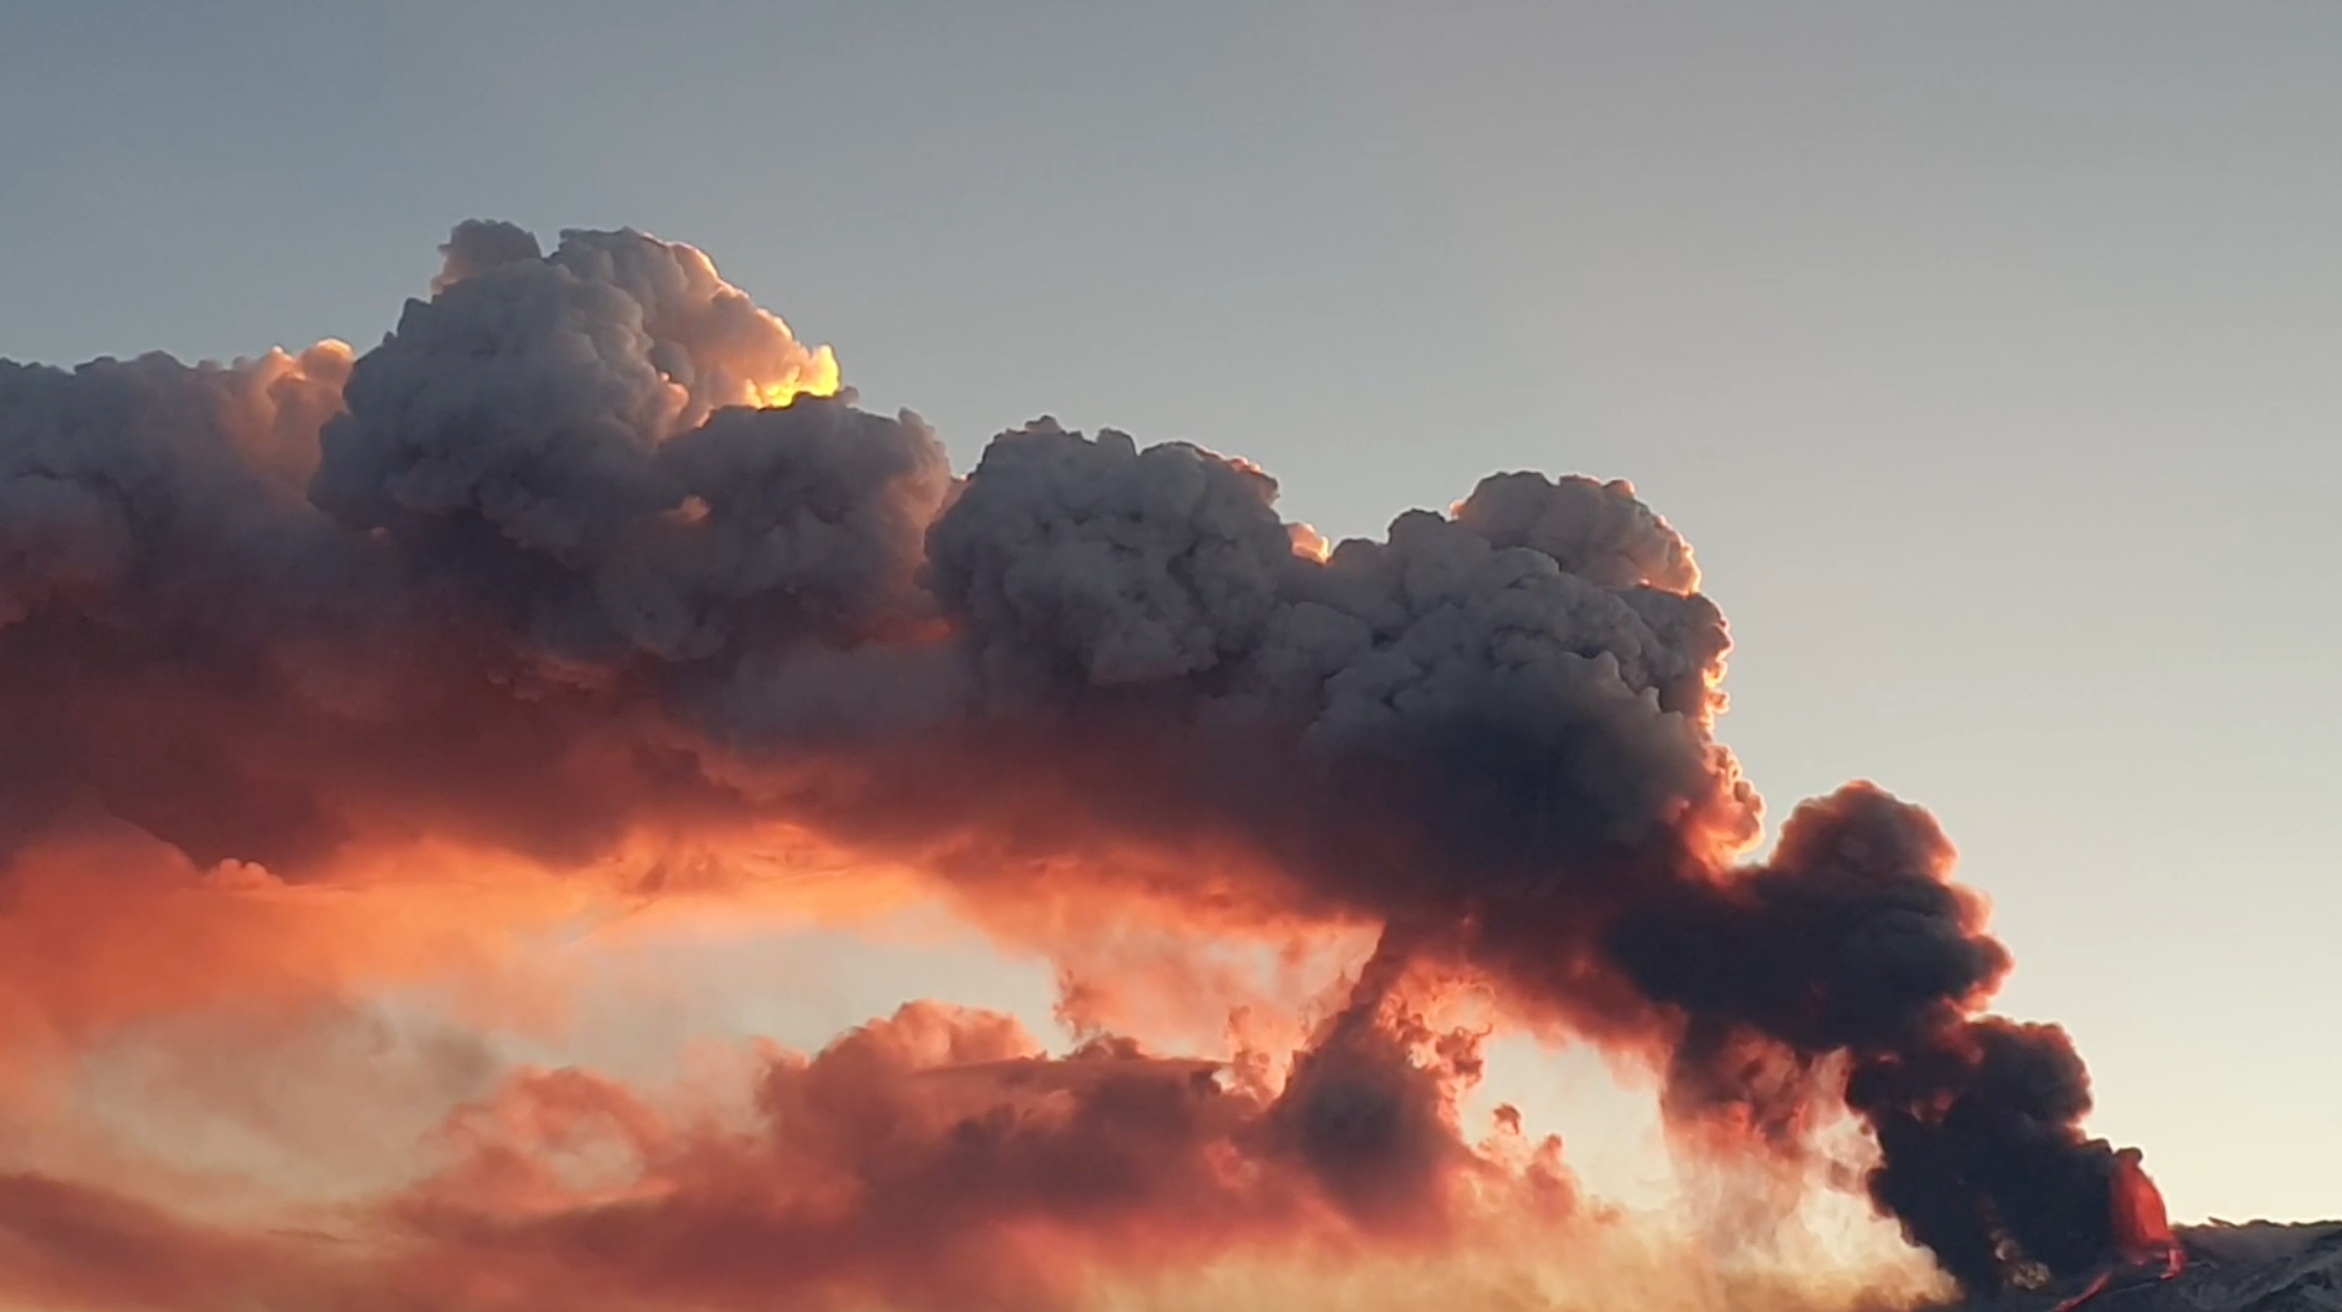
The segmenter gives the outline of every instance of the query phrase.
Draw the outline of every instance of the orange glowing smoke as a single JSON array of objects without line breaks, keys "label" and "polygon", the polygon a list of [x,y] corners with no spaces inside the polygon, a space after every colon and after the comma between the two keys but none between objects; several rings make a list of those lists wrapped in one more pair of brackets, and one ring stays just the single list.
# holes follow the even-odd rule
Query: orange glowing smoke
[{"label": "orange glowing smoke", "polygon": [[2112,1185],[2113,1228],[2120,1251],[2125,1259],[2136,1264],[2166,1263],[2172,1276],[2184,1268],[2184,1254],[2174,1235],[2160,1191],[2143,1169],[2138,1149],[2124,1149],[2116,1155]]},{"label": "orange glowing smoke", "polygon": [[1294,554],[1323,564],[1329,559],[1332,551],[1332,542],[1308,523],[1294,522],[1287,526]]},{"label": "orange glowing smoke", "polygon": [[810,357],[802,361],[792,361],[778,378],[750,384],[750,403],[757,408],[774,408],[787,405],[799,396],[836,396],[840,386],[839,369],[831,348],[825,345],[814,349]]},{"label": "orange glowing smoke", "polygon": [[[2111,1182],[2111,1225],[2122,1262],[2134,1270],[2155,1269],[2157,1280],[2173,1280],[2185,1270],[2185,1254],[2172,1229],[2161,1192],[2144,1170],[2139,1150],[2127,1148],[2116,1153]],[[2074,1312],[2114,1289],[2118,1271],[2105,1271],[2096,1276],[2082,1291],[2058,1305],[2051,1312]],[[2126,1278],[2126,1286],[2137,1281]]]},{"label": "orange glowing smoke", "polygon": [[2108,1289],[2111,1283],[2111,1273],[2101,1273],[2096,1277],[2078,1294],[2056,1305],[2051,1312],[2073,1312],[2094,1301]]},{"label": "orange glowing smoke", "polygon": [[[665,429],[672,434],[700,425],[716,410],[727,407],[779,408],[802,396],[827,397],[840,393],[840,371],[830,347],[803,344],[786,323],[722,277],[708,254],[688,244],[664,242],[630,229],[611,234],[564,234],[564,246],[574,260],[572,270],[599,284],[624,287],[640,314],[639,329],[661,345],[664,358],[656,366],[667,382]],[[473,220],[459,225],[441,251],[446,264],[431,285],[434,301],[459,284],[511,265],[532,265],[543,259],[536,236],[507,223]]]},{"label": "orange glowing smoke", "polygon": [[[798,341],[787,324],[776,315],[748,303],[744,294],[715,278],[722,300],[738,297],[755,328],[725,345],[731,357],[722,364],[736,371],[737,385],[728,391],[718,389],[707,399],[717,405],[734,404],[763,409],[785,407],[801,396],[828,397],[837,395],[841,387],[840,370],[831,346],[808,347]],[[685,411],[689,423],[701,420],[705,415],[695,409]],[[712,263],[706,268],[710,279],[716,276]]]},{"label": "orange glowing smoke", "polygon": [[703,422],[713,409],[731,405],[771,408],[786,406],[800,396],[833,397],[840,389],[839,368],[831,347],[805,345],[779,316],[757,305],[744,291],[725,280],[707,254],[686,244],[653,242],[678,273],[682,294],[655,298],[646,307],[646,327],[680,345],[691,365],[689,376],[672,380],[678,407],[671,424],[677,431]]}]

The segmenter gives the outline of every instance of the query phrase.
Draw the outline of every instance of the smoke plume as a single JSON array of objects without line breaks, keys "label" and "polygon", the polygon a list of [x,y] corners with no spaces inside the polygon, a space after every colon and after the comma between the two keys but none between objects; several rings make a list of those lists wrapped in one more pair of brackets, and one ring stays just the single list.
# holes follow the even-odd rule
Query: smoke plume
[{"label": "smoke plume", "polygon": [[[997,436],[963,477],[920,418],[859,410],[827,348],[808,348],[688,247],[629,232],[566,232],[551,253],[511,224],[466,222],[442,249],[445,268],[378,346],[190,367],[160,356],[0,371],[0,919],[86,892],[93,920],[141,914],[107,873],[64,874],[43,853],[125,829],[197,872],[234,868],[287,888],[326,887],[430,845],[558,872],[637,846],[784,826],[875,862],[908,863],[1003,933],[1046,908],[1132,908],[1225,933],[1334,922],[1380,929],[1377,956],[1278,1080],[1149,1055],[1111,1037],[1057,1060],[997,1018],[919,1008],[762,1071],[753,1131],[680,1126],[583,1072],[529,1076],[452,1128],[460,1161],[381,1207],[379,1249],[360,1259],[171,1223],[144,1204],[29,1175],[0,1186],[0,1265],[17,1297],[148,1308],[193,1283],[226,1304],[370,1288],[448,1306],[505,1305],[495,1291],[542,1285],[546,1307],[765,1297],[811,1307],[875,1296],[913,1306],[1070,1306],[1081,1264],[1199,1262],[1274,1241],[1433,1243],[1492,1207],[1570,1210],[1568,1177],[1549,1151],[1515,1162],[1459,1136],[1455,1100],[1477,1070],[1472,1037],[1430,1025],[1410,980],[1466,977],[1492,989],[1510,1015],[1663,1069],[1672,1120],[1749,1126],[1749,1154],[1797,1155],[1815,1107],[1850,1108],[1877,1141],[1868,1197],[1966,1287],[1990,1290],[2034,1267],[2076,1275],[2118,1258],[2115,1150],[2084,1135],[2088,1076],[2062,1032],[1984,1014],[2010,963],[1929,815],[1867,783],[1797,807],[1759,863],[1760,801],[1715,733],[1729,635],[1682,538],[1623,482],[1511,472],[1322,554],[1258,467],[1191,445],[1069,432],[1045,418]],[[624,1186],[581,1187],[537,1160],[538,1136],[601,1134],[633,1168]],[[152,1263],[108,1273],[88,1255],[128,1243]],[[0,971],[41,1008],[65,1004],[30,972]]]}]

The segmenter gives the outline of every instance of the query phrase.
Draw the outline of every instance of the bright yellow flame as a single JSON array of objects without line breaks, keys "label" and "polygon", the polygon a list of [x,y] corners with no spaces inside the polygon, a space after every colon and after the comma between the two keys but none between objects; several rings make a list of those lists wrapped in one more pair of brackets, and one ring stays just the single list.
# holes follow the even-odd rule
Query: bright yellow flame
[{"label": "bright yellow flame", "polygon": [[839,369],[832,349],[825,345],[813,349],[802,363],[792,363],[778,379],[751,383],[750,403],[757,408],[774,408],[786,406],[800,395],[824,397],[837,395],[840,385]]},{"label": "bright yellow flame", "polygon": [[1286,525],[1294,554],[1322,563],[1330,559],[1333,543],[1309,524],[1296,521]]}]

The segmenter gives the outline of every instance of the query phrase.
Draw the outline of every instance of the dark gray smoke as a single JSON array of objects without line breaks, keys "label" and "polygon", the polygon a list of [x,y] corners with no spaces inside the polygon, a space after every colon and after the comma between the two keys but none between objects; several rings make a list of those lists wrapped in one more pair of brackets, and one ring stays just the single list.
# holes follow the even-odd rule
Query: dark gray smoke
[{"label": "dark gray smoke", "polygon": [[[586,858],[637,827],[788,817],[854,843],[1042,857],[1107,844],[1177,850],[1201,836],[1242,847],[1275,872],[1254,903],[1380,919],[1388,952],[1468,965],[1528,1006],[1608,1043],[1669,1050],[1686,1105],[1764,1097],[1724,1055],[1756,1047],[1809,1074],[1842,1057],[1847,1101],[1873,1123],[1888,1154],[1872,1193],[1967,1283],[1992,1284],[2016,1254],[2075,1271],[2108,1253],[2101,1146],[2079,1136],[2087,1086],[2061,1035],[1975,1017],[2008,965],[1926,814],[1862,785],[1800,810],[1763,866],[1729,864],[1757,832],[1758,800],[1711,731],[1728,634],[1680,536],[1621,483],[1513,472],[1488,478],[1448,515],[1417,510],[1319,560],[1296,554],[1266,474],[1195,447],[1066,432],[1048,419],[1001,435],[957,481],[927,425],[825,397],[835,366],[721,280],[701,253],[631,232],[567,232],[551,255],[511,224],[459,226],[433,289],[373,351],[189,368],[160,358],[60,371],[0,365],[0,706],[11,740],[0,844],[95,810],[140,826],[199,860],[248,859],[301,879],[356,845],[430,833],[560,861]],[[1296,1106],[1324,1091],[1345,1130],[1293,1129],[1305,1157],[1421,1114],[1421,1093],[1349,1036],[1298,1067]],[[949,867],[1015,892],[1015,861]],[[1229,893],[1201,887],[1152,893],[1226,911]]]}]

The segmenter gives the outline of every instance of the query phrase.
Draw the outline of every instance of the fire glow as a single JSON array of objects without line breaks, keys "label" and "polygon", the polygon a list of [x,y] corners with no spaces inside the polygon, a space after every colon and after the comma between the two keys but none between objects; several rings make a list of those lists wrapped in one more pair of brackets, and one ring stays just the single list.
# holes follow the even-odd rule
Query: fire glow
[{"label": "fire glow", "polygon": [[[1933,1295],[1921,1265],[1747,1270],[1688,1260],[1683,1218],[1628,1217],[1581,1187],[1562,1144],[1509,1107],[1465,1125],[1493,1034],[1586,1045],[1658,1085],[1670,1143],[1735,1189],[1734,1244],[1787,1255],[1803,1200],[1850,1197],[1951,1282],[1982,1295],[2040,1271],[2073,1284],[2180,1260],[2138,1156],[2087,1136],[2088,1075],[2062,1031],[1985,1012],[2011,964],[1932,816],[1866,782],[1795,807],[1760,860],[1761,802],[1716,732],[1729,636],[1683,538],[1623,481],[1499,473],[1450,506],[1338,544],[1277,514],[1275,480],[1245,460],[1038,421],[999,436],[963,475],[919,417],[860,411],[828,347],[807,347],[691,248],[630,231],[565,233],[553,252],[510,224],[470,222],[383,344],[188,367],[158,355],[64,371],[0,363],[0,712],[15,748],[0,766],[0,1098],[41,1132],[0,1162],[0,1302],[68,1309],[359,1306],[503,1309],[1213,1306],[1275,1286],[1279,1305],[1483,1297],[1534,1270],[1551,1306],[1870,1309]],[[218,1067],[374,990],[456,987],[455,1018],[558,1030],[569,981],[522,978],[528,942],[677,903],[838,923],[924,901],[1057,968],[1071,1050],[1053,1053],[1010,1016],[923,1000],[807,1054],[754,1045],[661,1093],[583,1067],[504,1065],[460,1031],[435,1039],[416,1104],[496,1071],[485,1092],[442,1098],[404,1176],[322,1206],[147,1159],[74,1115],[69,1090],[146,1026],[219,1025]],[[1454,1282],[1361,1291],[1341,1274],[1389,1267]],[[323,1056],[317,1088],[391,1097]],[[1259,978],[1210,955],[1230,947],[1279,965]],[[246,1077],[204,1067],[227,1099],[255,1097]]]}]

